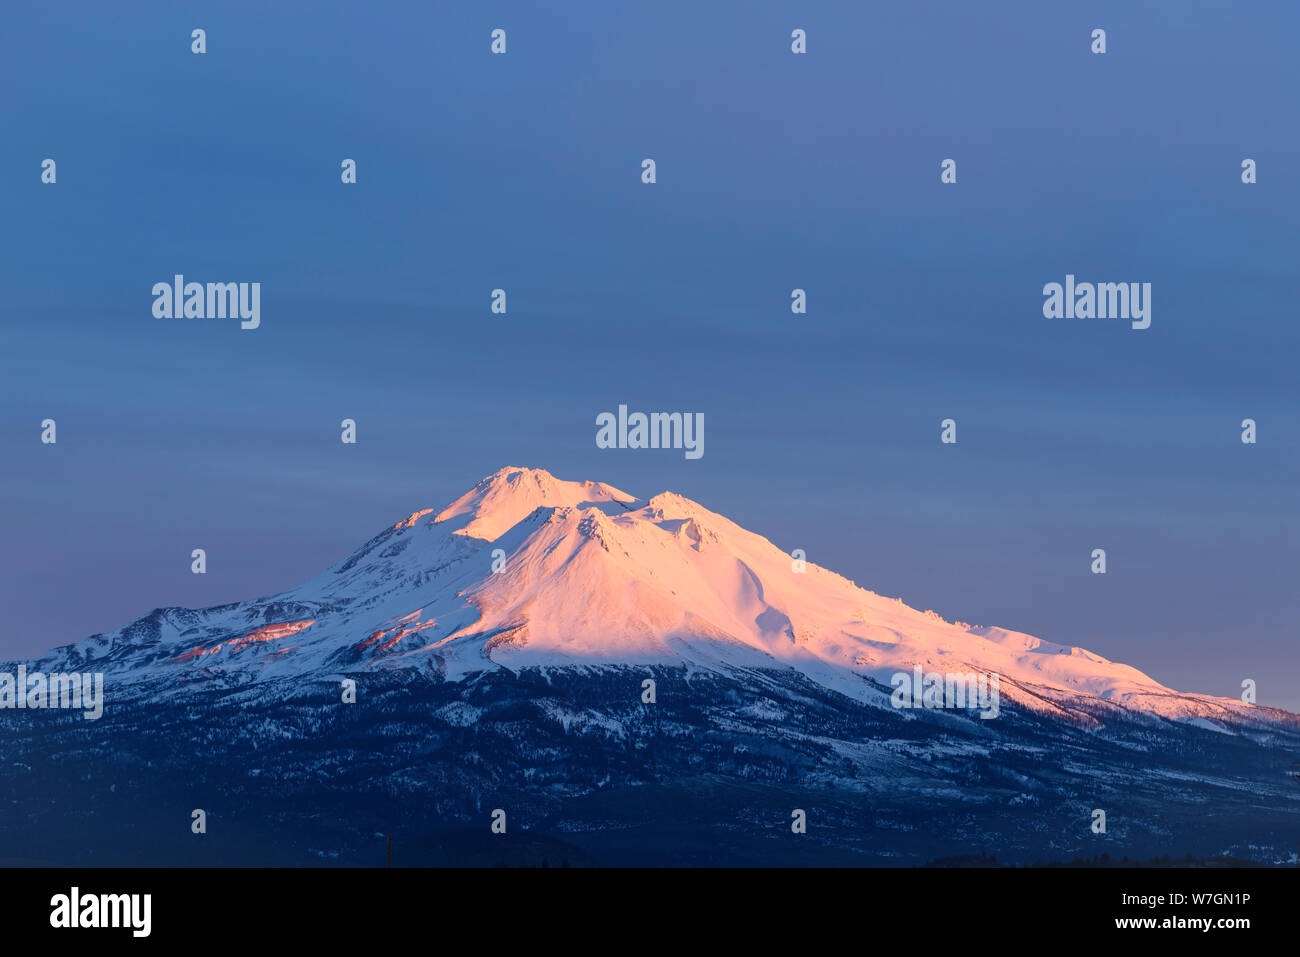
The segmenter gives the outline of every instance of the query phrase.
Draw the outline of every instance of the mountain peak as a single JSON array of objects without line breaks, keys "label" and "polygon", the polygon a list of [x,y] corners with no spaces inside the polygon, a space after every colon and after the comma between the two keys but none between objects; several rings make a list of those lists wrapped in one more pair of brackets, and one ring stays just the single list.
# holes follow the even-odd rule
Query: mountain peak
[{"label": "mountain peak", "polygon": [[154,674],[155,665],[235,671],[252,665],[259,677],[295,674],[347,664],[395,668],[402,659],[452,678],[492,668],[677,665],[716,671],[789,669],[850,698],[888,707],[888,688],[900,672],[1000,675],[1003,696],[1042,713],[1073,715],[1072,720],[1093,726],[1100,701],[1179,719],[1255,720],[1262,710],[1235,700],[1177,693],[1136,669],[1085,651],[1000,628],[971,628],[872,593],[679,494],[664,492],[646,502],[602,482],[560,480],[544,469],[507,467],[490,474],[430,519],[424,509],[382,532],[347,559],[294,589],[264,599],[198,611],[160,611],[125,628],[55,652],[50,665],[110,660],[117,673]]},{"label": "mountain peak", "polygon": [[472,489],[451,503],[434,517],[435,522],[460,522],[454,533],[492,542],[541,507],[572,508],[629,504],[636,501],[636,497],[601,482],[560,480],[545,469],[507,466],[485,477]]}]

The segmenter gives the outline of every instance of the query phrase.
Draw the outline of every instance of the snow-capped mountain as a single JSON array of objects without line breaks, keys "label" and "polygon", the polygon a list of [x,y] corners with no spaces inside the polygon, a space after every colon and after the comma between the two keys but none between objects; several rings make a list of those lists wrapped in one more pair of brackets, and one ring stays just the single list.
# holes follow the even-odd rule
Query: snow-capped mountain
[{"label": "snow-capped mountain", "polygon": [[[104,673],[103,717],[92,722],[71,711],[0,709],[0,842],[19,847],[33,833],[46,835],[45,859],[77,863],[375,863],[374,834],[394,834],[408,863],[591,862],[620,864],[917,863],[969,852],[1024,862],[1097,855],[1226,854],[1270,864],[1287,861],[1300,828],[1300,792],[1289,771],[1300,752],[1300,717],[1230,699],[1175,691],[1130,666],[1013,631],[944,621],[800,560],[698,503],[668,492],[644,499],[600,483],[562,481],[539,469],[504,468],[443,508],[413,511],[321,574],[279,595],[201,610],[167,608],[25,664],[30,671]],[[894,708],[892,678],[919,668],[923,674],[998,676],[1000,703],[996,721],[974,708]],[[205,808],[220,825],[221,841],[193,842],[187,827],[192,808]],[[486,814],[508,809],[512,836],[492,836]],[[807,812],[808,832],[791,839],[791,808]],[[1107,812],[1108,830],[1094,830],[1096,810]]]},{"label": "snow-capped mountain", "polygon": [[1292,716],[1225,698],[1178,693],[1141,672],[1087,651],[1003,629],[954,623],[874,593],[811,562],[798,562],[764,538],[685,497],[667,491],[644,501],[603,483],[561,481],[542,469],[507,467],[496,472],[441,510],[423,509],[412,513],[315,578],[278,596],[201,611],[163,609],[120,630],[61,650],[38,663],[45,671],[102,669],[118,682],[212,675],[251,681],[331,670],[430,666],[451,679],[487,669],[605,665],[688,665],[699,670],[791,669],[834,691],[869,704],[890,705],[882,690],[899,671],[998,674],[1003,699],[1089,723],[1097,718],[1075,706],[1081,696],[1169,718],[1287,722]]}]

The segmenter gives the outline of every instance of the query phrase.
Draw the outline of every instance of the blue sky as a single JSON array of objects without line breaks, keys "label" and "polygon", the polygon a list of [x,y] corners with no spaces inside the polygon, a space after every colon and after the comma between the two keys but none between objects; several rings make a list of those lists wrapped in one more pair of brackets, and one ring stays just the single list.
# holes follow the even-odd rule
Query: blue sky
[{"label": "blue sky", "polygon": [[[642,496],[673,489],[877,591],[961,620],[1022,630],[1133,664],[1174,687],[1231,695],[1255,677],[1261,702],[1300,709],[1297,486],[1296,267],[1300,133],[1283,105],[1300,78],[1293,46],[1300,13],[1285,5],[1085,3],[913,4],[598,4],[258,4],[17,5],[0,42],[6,132],[0,150],[0,521],[1,656],[28,655],[119,626],[159,605],[201,606],[276,592],[314,574],[413,509],[443,504],[506,463],[604,481]],[[262,282],[262,325],[154,319],[150,287],[180,271],[193,280]],[[595,415],[617,408],[704,412],[706,456],[595,448]],[[1041,287],[1064,278],[1152,283],[1153,325],[1043,318]],[[191,548],[207,548],[209,574],[189,574]],[[488,312],[492,288],[508,290],[508,316]],[[1108,549],[1108,575],[1088,572],[1093,547]],[[809,315],[790,315],[793,287],[808,290]],[[358,445],[338,442],[342,418],[358,420]],[[488,53],[492,28],[508,30],[508,54]],[[957,445],[938,443],[943,417],[958,420]],[[43,418],[58,420],[58,445],[39,444]],[[958,184],[939,184],[939,162],[957,159]],[[1242,418],[1258,420],[1258,445],[1239,442]],[[792,28],[808,31],[808,55],[790,54]],[[358,161],[357,185],[338,182],[343,157]],[[1092,28],[1107,29],[1108,53],[1089,53]],[[1258,161],[1259,183],[1240,183],[1242,158]],[[208,53],[190,54],[192,28],[206,28]],[[43,158],[58,161],[58,184],[40,184]],[[640,183],[642,158],[657,160],[658,183]]]}]

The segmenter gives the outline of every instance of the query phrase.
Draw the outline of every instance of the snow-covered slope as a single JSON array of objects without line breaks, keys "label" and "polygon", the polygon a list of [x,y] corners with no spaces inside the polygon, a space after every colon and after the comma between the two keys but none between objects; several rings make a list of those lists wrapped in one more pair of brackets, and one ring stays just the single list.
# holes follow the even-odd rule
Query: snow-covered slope
[{"label": "snow-covered slope", "polygon": [[953,623],[871,592],[813,563],[799,564],[772,543],[691,500],[666,492],[645,501],[601,483],[561,481],[543,470],[508,467],[495,473],[440,511],[421,509],[381,533],[348,558],[295,589],[269,598],[200,611],[161,609],[116,632],[58,650],[39,663],[46,670],[72,667],[110,671],[118,682],[147,679],[161,684],[181,672],[249,681],[302,674],[400,667],[430,668],[453,680],[484,669],[664,664],[712,670],[790,669],[852,698],[887,707],[890,675],[919,666],[928,672],[997,674],[1003,697],[1039,711],[1095,721],[1095,709],[1078,710],[1087,699],[1176,719],[1294,722],[1293,716],[1224,698],[1176,692],[1130,666],[1020,633]]}]

